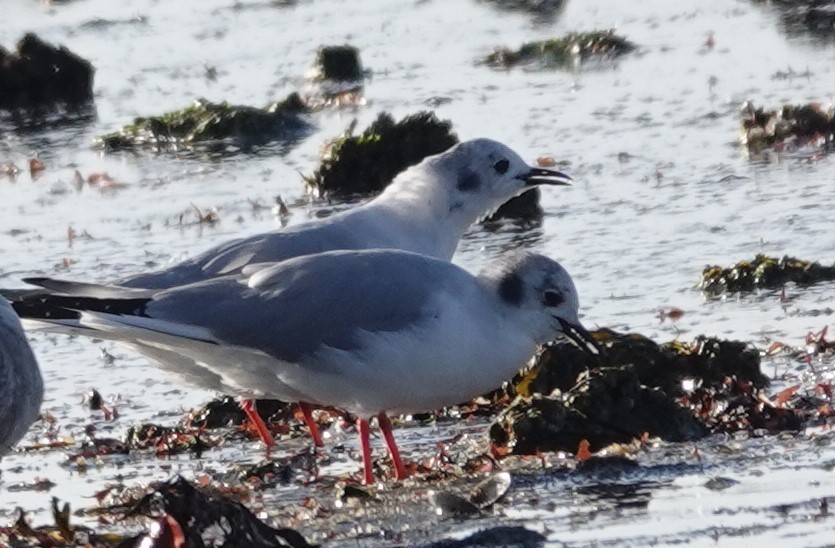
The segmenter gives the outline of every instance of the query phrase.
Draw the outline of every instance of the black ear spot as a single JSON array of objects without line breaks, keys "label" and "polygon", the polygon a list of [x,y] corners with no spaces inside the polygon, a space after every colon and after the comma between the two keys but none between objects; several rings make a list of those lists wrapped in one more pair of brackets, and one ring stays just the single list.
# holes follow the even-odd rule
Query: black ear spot
[{"label": "black ear spot", "polygon": [[544,293],[543,302],[547,307],[556,307],[564,303],[565,299],[564,295],[558,291],[547,291]]},{"label": "black ear spot", "polygon": [[481,185],[481,181],[477,174],[470,170],[463,170],[459,176],[457,182],[457,187],[459,191],[470,192],[477,190]]},{"label": "black ear spot", "polygon": [[509,161],[506,159],[502,159],[495,163],[493,167],[499,174],[504,175],[508,171],[509,167]]},{"label": "black ear spot", "polygon": [[523,298],[524,292],[523,284],[521,278],[515,273],[509,273],[502,278],[499,284],[499,295],[502,300],[509,305],[518,306],[521,304]]}]

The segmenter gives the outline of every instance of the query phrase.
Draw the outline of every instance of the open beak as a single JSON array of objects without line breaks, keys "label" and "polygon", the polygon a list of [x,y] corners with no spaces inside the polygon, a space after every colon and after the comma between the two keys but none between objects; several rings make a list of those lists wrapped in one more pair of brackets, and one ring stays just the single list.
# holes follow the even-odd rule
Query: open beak
[{"label": "open beak", "polygon": [[561,326],[563,335],[577,345],[581,349],[597,355],[601,355],[601,347],[589,332],[581,324],[574,324],[562,319],[558,319]]},{"label": "open beak", "polygon": [[532,168],[527,173],[516,177],[524,181],[527,186],[546,185],[570,185],[573,180],[570,176],[558,171],[542,168]]}]

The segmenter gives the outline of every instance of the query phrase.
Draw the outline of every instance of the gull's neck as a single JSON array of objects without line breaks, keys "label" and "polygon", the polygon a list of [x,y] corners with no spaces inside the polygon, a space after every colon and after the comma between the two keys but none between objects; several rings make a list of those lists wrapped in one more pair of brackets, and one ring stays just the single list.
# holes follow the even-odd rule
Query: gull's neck
[{"label": "gull's neck", "polygon": [[367,204],[367,207],[388,218],[390,228],[408,235],[408,240],[416,245],[398,246],[404,249],[448,260],[452,257],[462,236],[478,217],[470,213],[473,208],[450,203],[450,194],[445,187],[449,185],[449,181],[439,181],[435,173],[430,173],[425,167],[425,163],[413,167],[402,173],[376,198]]}]

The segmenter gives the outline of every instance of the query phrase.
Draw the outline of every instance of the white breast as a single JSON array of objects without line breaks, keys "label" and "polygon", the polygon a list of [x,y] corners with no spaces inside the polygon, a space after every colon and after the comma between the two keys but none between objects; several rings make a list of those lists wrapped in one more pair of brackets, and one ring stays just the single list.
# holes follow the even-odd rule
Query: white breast
[{"label": "white breast", "polygon": [[[403,413],[427,411],[462,402],[498,387],[526,363],[536,350],[535,341],[517,327],[496,314],[493,304],[481,299],[444,295],[434,305],[438,316],[407,331],[384,333],[367,333],[362,336],[362,351],[356,352],[327,348],[310,357],[288,378],[281,379],[307,395],[311,402],[339,407],[361,416],[370,416],[383,411]],[[475,303],[465,308],[461,302]]]}]

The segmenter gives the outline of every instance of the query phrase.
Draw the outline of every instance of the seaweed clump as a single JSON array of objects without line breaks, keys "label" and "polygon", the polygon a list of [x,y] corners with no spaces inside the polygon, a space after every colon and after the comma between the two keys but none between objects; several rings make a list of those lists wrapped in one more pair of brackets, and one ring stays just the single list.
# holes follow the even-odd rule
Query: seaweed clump
[{"label": "seaweed clump", "polygon": [[[697,439],[713,431],[724,430],[734,423],[736,429],[752,429],[764,424],[774,425],[762,417],[767,411],[759,399],[740,400],[736,391],[742,385],[749,387],[752,395],[768,385],[767,378],[760,372],[760,353],[742,342],[721,340],[702,336],[689,343],[676,341],[660,345],[643,336],[602,329],[593,333],[595,339],[606,347],[601,356],[594,356],[572,345],[552,344],[539,355],[532,371],[517,378],[511,389],[520,395],[490,429],[495,452],[499,454],[509,452],[531,454],[541,451],[575,451],[582,440],[587,440],[594,450],[616,443],[626,442],[649,435],[673,442]],[[734,406],[713,405],[706,414],[700,404],[707,396],[713,401],[734,401]],[[796,426],[797,422],[786,420],[781,426]],[[725,420],[732,413],[736,413],[734,421]]]},{"label": "seaweed clump", "polygon": [[498,48],[485,59],[488,65],[507,68],[523,64],[539,63],[542,68],[569,68],[594,60],[602,61],[611,60],[636,50],[636,45],[624,38],[617,35],[611,30],[567,34],[563,38],[525,43],[518,49]]},{"label": "seaweed clump", "polygon": [[93,87],[94,69],[91,63],[62,46],[57,48],[43,41],[36,34],[28,33],[17,43],[15,52],[9,52],[0,46],[0,110],[5,110],[15,115],[28,114],[39,114],[61,106],[71,109],[78,109],[93,102]]},{"label": "seaweed clump", "polygon": [[785,105],[777,109],[767,110],[762,107],[757,108],[750,102],[743,106],[740,141],[753,152],[758,153],[767,148],[771,148],[777,152],[798,149],[804,147],[829,147],[835,135],[835,109],[831,106],[826,108],[816,103],[801,105]]},{"label": "seaweed clump", "polygon": [[0,540],[3,546],[26,547],[51,547],[74,546],[107,547],[129,547],[138,546],[132,540],[116,534],[106,533],[98,533],[84,526],[70,524],[70,508],[68,502],[59,507],[58,499],[53,497],[51,503],[51,509],[54,525],[44,525],[33,528],[26,520],[22,508],[17,508],[18,517],[10,526],[0,527]]},{"label": "seaweed clump", "polygon": [[835,280],[835,266],[825,266],[815,262],[806,261],[786,256],[781,259],[759,254],[751,261],[741,261],[727,268],[711,265],[704,267],[699,285],[701,290],[710,295],[720,295],[727,292],[744,292],[759,289],[778,289],[790,282],[802,285],[810,285],[816,283]]},{"label": "seaweed clump", "polygon": [[[275,529],[262,522],[243,505],[211,490],[196,488],[182,477],[177,477],[156,488],[139,500],[128,513],[128,517],[135,516],[162,516],[163,525],[169,529],[171,536],[180,540],[183,546],[246,546],[259,548],[278,547],[306,548],[311,546],[300,533],[288,528]],[[143,540],[144,534],[136,540]]]},{"label": "seaweed clump", "polygon": [[320,196],[346,197],[379,193],[392,181],[397,174],[411,166],[416,165],[426,157],[444,152],[458,142],[458,137],[452,130],[451,122],[439,120],[432,112],[423,111],[409,116],[396,123],[389,113],[382,113],[361,135],[353,135],[353,124],[344,134],[327,145],[319,167],[305,182]]},{"label": "seaweed clump", "polygon": [[101,136],[99,140],[104,148],[110,151],[148,147],[157,149],[166,148],[190,147],[199,144],[230,144],[244,149],[268,143],[272,141],[291,140],[309,129],[310,125],[303,116],[309,110],[298,94],[294,93],[282,101],[271,103],[265,108],[215,103],[200,98],[191,107],[154,117],[136,118],[133,123],[124,127],[119,131]]},{"label": "seaweed clump", "polygon": [[[192,412],[189,418],[191,425],[201,428],[211,429],[242,425],[248,420],[238,401],[230,396],[221,396],[209,402],[199,409]],[[256,401],[256,410],[263,420],[267,423],[277,420],[285,420],[291,413],[292,405],[276,400],[261,399]]]}]

